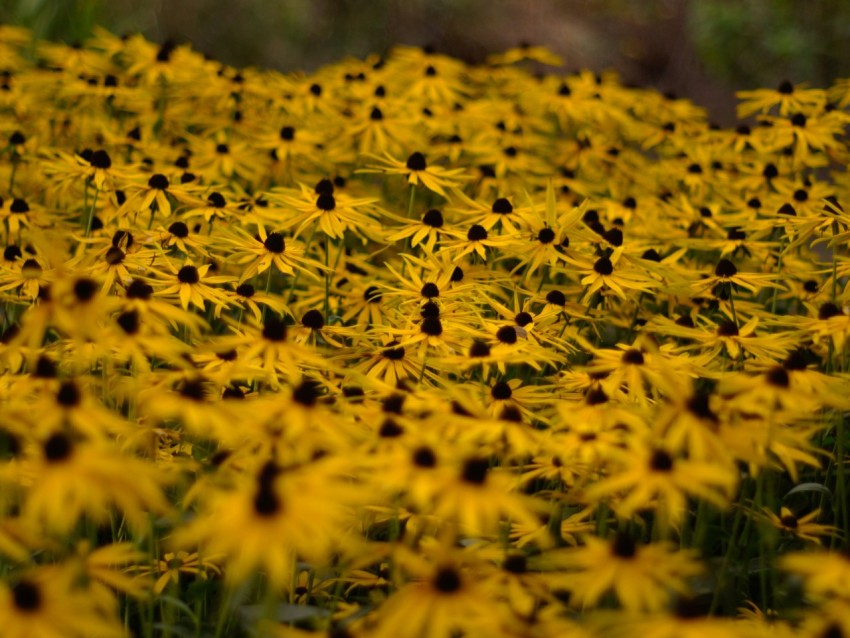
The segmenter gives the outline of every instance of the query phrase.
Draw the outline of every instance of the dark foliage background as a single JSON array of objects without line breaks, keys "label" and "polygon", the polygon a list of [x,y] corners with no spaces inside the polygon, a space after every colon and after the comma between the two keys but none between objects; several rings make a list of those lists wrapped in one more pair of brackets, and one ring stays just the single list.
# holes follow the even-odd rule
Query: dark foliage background
[{"label": "dark foliage background", "polygon": [[850,2],[844,0],[294,0],[57,0],[0,0],[0,20],[32,27],[38,36],[72,43],[84,40],[96,23],[118,32],[140,31],[153,40],[187,42],[206,54],[236,66],[256,65],[288,70],[310,70],[346,55],[360,56],[385,50],[395,43],[433,45],[439,50],[472,62],[524,41],[548,46],[566,58],[568,68],[617,69],[627,83],[648,85],[689,98],[709,108],[715,120],[726,125],[734,121],[734,90],[776,85],[784,79],[823,86],[838,77],[850,76],[850,57],[842,54],[850,43]]}]

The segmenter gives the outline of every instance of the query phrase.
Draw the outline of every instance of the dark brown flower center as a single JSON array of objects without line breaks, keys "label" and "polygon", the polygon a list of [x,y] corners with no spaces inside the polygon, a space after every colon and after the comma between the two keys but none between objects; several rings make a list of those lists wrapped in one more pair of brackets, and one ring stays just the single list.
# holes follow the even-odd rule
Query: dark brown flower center
[{"label": "dark brown flower center", "polygon": [[424,215],[422,219],[423,223],[434,228],[438,228],[442,227],[444,223],[444,219],[442,214],[439,210],[435,209],[429,209]]},{"label": "dark brown flower center", "polygon": [[472,343],[469,352],[469,356],[472,358],[479,358],[486,357],[490,355],[490,349],[489,345],[485,342],[481,340],[477,340]]},{"label": "dark brown flower center", "polygon": [[659,472],[669,472],[673,467],[673,459],[667,451],[658,449],[654,451],[650,459],[650,466],[652,470]]},{"label": "dark brown flower center", "polygon": [[491,209],[493,213],[502,214],[509,214],[513,212],[513,207],[509,200],[505,198],[499,198],[494,201]]},{"label": "dark brown flower center", "polygon": [[270,252],[276,254],[280,254],[284,252],[285,248],[285,242],[283,236],[279,233],[273,232],[268,234],[263,246]]},{"label": "dark brown flower center", "polygon": [[614,555],[620,558],[629,559],[635,556],[637,549],[635,541],[629,534],[622,532],[618,532],[616,536],[612,547],[612,551]]},{"label": "dark brown flower center", "polygon": [[715,269],[715,274],[717,277],[728,278],[735,276],[738,272],[736,266],[729,260],[724,258],[719,261]]},{"label": "dark brown flower center", "polygon": [[595,272],[599,274],[605,276],[613,274],[613,265],[611,261],[608,257],[600,257],[594,264],[593,268]]},{"label": "dark brown flower center", "polygon": [[93,298],[97,291],[97,283],[91,279],[85,278],[81,278],[75,281],[73,290],[76,298],[81,302],[88,302]]},{"label": "dark brown flower center", "polygon": [[461,476],[462,480],[468,483],[476,485],[482,485],[486,480],[489,463],[487,459],[481,458],[471,458],[466,461],[463,467]]},{"label": "dark brown flower center", "polygon": [[425,158],[423,154],[419,152],[415,152],[411,154],[407,160],[406,165],[407,168],[412,171],[422,171],[426,170],[427,166]]},{"label": "dark brown flower center", "polygon": [[90,161],[91,166],[97,169],[109,169],[111,166],[111,159],[106,151],[102,150],[99,150],[92,153]]},{"label": "dark brown flower center", "polygon": [[518,338],[517,332],[515,326],[503,326],[499,328],[496,334],[498,341],[504,344],[514,344],[517,342]]},{"label": "dark brown flower center", "polygon": [[44,442],[43,447],[45,457],[48,462],[57,463],[66,460],[71,456],[73,448],[70,439],[65,435],[61,433],[54,433]]},{"label": "dark brown flower center", "polygon": [[316,309],[311,309],[302,316],[302,325],[313,330],[319,330],[323,328],[325,324],[322,313]]},{"label": "dark brown flower center", "polygon": [[448,567],[443,567],[436,572],[433,582],[434,587],[440,592],[446,594],[454,593],[461,589],[462,583],[460,576],[454,568]]},{"label": "dark brown flower center", "polygon": [[170,184],[169,180],[165,175],[157,173],[157,174],[152,175],[148,182],[148,186],[151,188],[164,191],[168,188]]},{"label": "dark brown flower center", "polygon": [[14,606],[20,611],[26,613],[35,613],[41,606],[42,602],[42,598],[40,590],[37,584],[26,580],[22,580],[12,587]]},{"label": "dark brown flower center", "polygon": [[545,244],[549,244],[553,242],[556,236],[554,231],[547,227],[543,227],[538,233],[537,238],[540,243]]},{"label": "dark brown flower center", "polygon": [[195,284],[199,282],[200,278],[197,268],[191,265],[185,265],[178,272],[177,277],[180,282],[186,284]]},{"label": "dark brown flower center", "polygon": [[486,229],[481,225],[475,224],[468,230],[467,237],[468,241],[482,241],[488,239],[488,233]]},{"label": "dark brown flower center", "polygon": [[512,390],[509,384],[503,381],[495,384],[491,389],[491,395],[494,399],[499,400],[506,400],[512,397]]},{"label": "dark brown flower center", "polygon": [[625,351],[622,356],[622,360],[623,364],[640,365],[644,364],[644,357],[641,351],[634,348],[632,348]]},{"label": "dark brown flower center", "polygon": [[278,342],[285,341],[287,332],[287,326],[281,318],[275,316],[271,316],[266,319],[263,329],[263,337],[269,341]]},{"label": "dark brown flower center", "polygon": [[414,465],[423,468],[432,468],[436,466],[437,459],[433,450],[427,446],[422,446],[414,450],[412,458]]},{"label": "dark brown flower center", "polygon": [[189,234],[189,228],[184,222],[180,221],[176,221],[169,226],[168,232],[174,236],[181,239],[186,238]]}]

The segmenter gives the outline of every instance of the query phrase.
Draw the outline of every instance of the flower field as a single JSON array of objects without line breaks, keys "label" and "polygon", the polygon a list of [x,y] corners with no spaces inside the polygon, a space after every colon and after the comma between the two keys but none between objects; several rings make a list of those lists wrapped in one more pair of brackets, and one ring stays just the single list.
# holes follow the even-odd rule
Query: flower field
[{"label": "flower field", "polygon": [[295,636],[449,638],[850,636],[848,453],[850,294],[849,80],[821,89],[788,83],[739,93],[741,126],[723,130],[687,100],[622,85],[614,74],[563,73],[561,60],[542,47],[520,46],[475,67],[429,50],[399,46],[385,56],[343,60],[309,75],[229,68],[183,46],[100,32],[80,48],[34,41],[26,30],[0,27],[0,211],[4,251],[0,267],[0,632],[5,638]]}]

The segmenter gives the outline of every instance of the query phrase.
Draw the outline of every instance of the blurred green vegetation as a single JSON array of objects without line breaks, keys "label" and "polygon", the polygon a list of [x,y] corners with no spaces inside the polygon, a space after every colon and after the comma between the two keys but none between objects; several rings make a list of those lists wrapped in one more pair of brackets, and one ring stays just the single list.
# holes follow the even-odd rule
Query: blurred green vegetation
[{"label": "blurred green vegetation", "polygon": [[37,38],[63,41],[70,44],[82,42],[102,19],[103,0],[0,0],[0,19],[5,24],[25,26],[31,29]]},{"label": "blurred green vegetation", "polygon": [[701,59],[708,69],[722,79],[737,87],[763,85],[774,79],[778,70],[794,82],[808,81],[815,85],[826,85],[836,78],[850,73],[850,59],[846,54],[850,36],[850,2],[843,0],[711,0],[691,3],[690,28]]}]

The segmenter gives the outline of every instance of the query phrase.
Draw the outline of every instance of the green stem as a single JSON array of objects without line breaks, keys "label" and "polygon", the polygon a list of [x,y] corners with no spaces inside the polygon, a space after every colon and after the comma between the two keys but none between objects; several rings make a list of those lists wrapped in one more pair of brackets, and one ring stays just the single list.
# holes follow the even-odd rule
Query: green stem
[{"label": "green stem", "polygon": [[[295,273],[292,283],[289,288],[287,295],[286,304],[290,302],[300,276],[301,269],[298,269]],[[317,224],[314,224],[306,242],[304,250],[304,255],[307,256],[314,236]]]},{"label": "green stem", "polygon": [[219,612],[214,635],[214,638],[222,638],[229,618],[230,607],[232,606],[233,598],[233,593],[232,589],[228,587],[224,596]]},{"label": "green stem", "polygon": [[410,191],[408,207],[407,212],[407,217],[409,220],[412,216],[415,201],[416,189],[415,185],[411,184],[410,187]]},{"label": "green stem", "polygon": [[[777,273],[781,275],[784,251],[786,240],[784,236],[783,238],[777,258]],[[771,302],[771,314],[775,315],[776,311],[776,306],[778,290],[778,287],[774,287],[773,290]]]},{"label": "green stem", "polygon": [[[759,565],[759,578],[761,602],[762,609],[769,609],[771,602],[769,599],[768,574],[768,565],[769,559],[768,555],[772,553],[769,546],[769,542],[764,533],[760,533],[758,541]],[[767,468],[763,468],[759,475],[757,482],[755,501],[755,505],[756,511],[761,512],[765,505],[765,484],[767,472]]]},{"label": "green stem", "polygon": [[602,502],[597,506],[596,515],[596,533],[597,537],[603,539],[607,537],[608,529],[608,507],[606,503]]},{"label": "green stem", "polygon": [[[268,295],[270,291],[271,286],[272,272],[274,267],[273,264],[269,264],[268,273],[266,280],[265,290],[265,294]],[[263,308],[262,317],[263,323],[265,326],[266,316],[267,318],[268,305],[264,304]],[[241,314],[240,316],[240,324],[241,322]]]},{"label": "green stem", "polygon": [[147,230],[151,229],[153,224],[158,206],[156,202],[152,202],[150,209],[150,215],[148,223]]},{"label": "green stem", "polygon": [[[835,240],[832,243],[832,278],[831,301],[835,304],[837,293],[837,250]],[[838,225],[836,221],[832,223],[833,237],[838,231]]]},{"label": "green stem", "polygon": [[329,295],[331,272],[329,266],[329,256],[331,245],[329,237],[326,237],[324,256],[325,274],[324,314],[326,322],[329,315]]},{"label": "green stem", "polygon": [[421,384],[425,374],[428,355],[426,351],[423,357],[422,366],[420,372],[418,383]]},{"label": "green stem", "polygon": [[96,188],[94,197],[91,205],[88,211],[88,216],[87,214],[84,230],[85,228],[85,237],[88,238],[90,234],[93,220],[95,213],[96,206],[100,190]]},{"label": "green stem", "polygon": [[562,547],[566,545],[562,533],[562,525],[564,510],[564,506],[562,502],[559,502],[554,512],[552,513],[548,522],[548,531],[550,536],[558,547]]},{"label": "green stem", "polygon": [[734,303],[734,297],[730,283],[729,294],[729,299],[730,307],[734,324],[736,328],[740,328]]},{"label": "green stem", "polygon": [[743,516],[744,489],[742,488],[740,496],[736,510],[731,533],[728,535],[729,543],[723,558],[722,566],[718,574],[708,615],[711,616],[715,613],[720,602],[720,597],[725,589],[726,579],[731,561],[733,557],[737,552],[737,546],[738,533]]},{"label": "green stem", "polygon": [[19,162],[15,159],[15,155],[13,152],[12,166],[10,174],[9,191],[9,195],[12,196],[13,194],[14,185],[18,163]]},{"label": "green stem", "polygon": [[626,344],[631,344],[632,338],[634,331],[635,326],[636,326],[641,305],[645,295],[645,292],[642,291],[639,296],[633,313],[627,335],[625,341]]},{"label": "green stem", "polygon": [[[845,456],[845,443],[844,418],[843,414],[837,414],[838,419],[836,427],[836,439],[834,451],[837,478],[836,483],[836,497],[834,500],[834,506],[837,510],[835,513],[835,520],[841,520],[841,529],[846,531],[850,528],[848,525],[848,511],[846,499]],[[846,547],[849,539],[844,539],[845,547]]]}]

